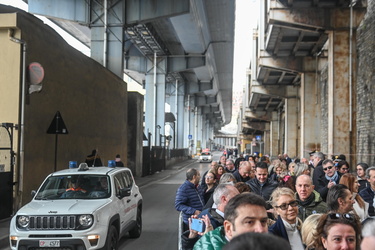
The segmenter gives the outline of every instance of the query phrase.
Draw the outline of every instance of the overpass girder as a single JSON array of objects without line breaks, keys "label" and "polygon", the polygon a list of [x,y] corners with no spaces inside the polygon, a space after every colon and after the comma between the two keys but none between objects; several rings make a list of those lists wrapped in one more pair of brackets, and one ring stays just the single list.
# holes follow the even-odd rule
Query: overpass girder
[{"label": "overpass girder", "polygon": [[280,70],[287,71],[291,71],[295,73],[299,73],[303,71],[303,62],[304,58],[302,57],[275,57],[271,55],[267,52],[262,50],[259,55],[259,67],[265,66],[267,67],[276,68]]},{"label": "overpass girder", "polygon": [[265,131],[266,129],[266,122],[251,122],[251,124],[250,124],[245,120],[243,120],[242,123],[242,128],[245,129],[250,129],[254,130]]},{"label": "overpass girder", "polygon": [[217,97],[215,96],[212,97],[208,96],[195,96],[195,102],[196,106],[204,106],[212,104],[217,104]]},{"label": "overpass girder", "polygon": [[265,121],[272,121],[272,111],[255,111],[245,110],[245,111],[244,115],[245,119],[253,119]]},{"label": "overpass girder", "polygon": [[189,94],[193,94],[200,93],[205,91],[209,91],[213,90],[213,81],[207,82],[199,81],[197,82],[188,82],[187,89],[188,89],[187,92]]}]

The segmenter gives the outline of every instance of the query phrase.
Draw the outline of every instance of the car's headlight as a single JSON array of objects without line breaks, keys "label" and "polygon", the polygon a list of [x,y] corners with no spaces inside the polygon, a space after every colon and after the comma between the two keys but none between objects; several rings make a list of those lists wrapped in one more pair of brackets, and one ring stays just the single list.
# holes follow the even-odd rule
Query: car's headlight
[{"label": "car's headlight", "polygon": [[79,225],[82,227],[86,228],[90,227],[93,223],[93,216],[91,215],[80,215],[78,219]]},{"label": "car's headlight", "polygon": [[24,228],[28,227],[29,223],[30,219],[29,221],[29,216],[20,215],[22,216],[18,216],[17,219],[17,223],[18,227],[23,228]]}]

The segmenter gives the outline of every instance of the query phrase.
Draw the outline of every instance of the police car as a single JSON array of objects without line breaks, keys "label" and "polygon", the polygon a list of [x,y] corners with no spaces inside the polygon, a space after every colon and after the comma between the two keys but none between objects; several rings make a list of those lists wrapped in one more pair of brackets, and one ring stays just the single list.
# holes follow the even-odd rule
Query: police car
[{"label": "police car", "polygon": [[130,237],[136,238],[141,235],[142,227],[142,196],[135,182],[130,169],[123,167],[88,167],[86,163],[82,163],[78,168],[71,168],[53,173],[46,177],[39,189],[35,192],[32,200],[18,211],[11,221],[9,238],[11,249],[117,249],[119,240],[124,234],[129,233]]}]

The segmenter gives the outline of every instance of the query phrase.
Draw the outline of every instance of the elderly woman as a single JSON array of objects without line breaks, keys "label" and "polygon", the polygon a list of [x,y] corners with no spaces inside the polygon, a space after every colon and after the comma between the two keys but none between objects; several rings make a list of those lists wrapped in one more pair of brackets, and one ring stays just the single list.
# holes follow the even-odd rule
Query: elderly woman
[{"label": "elderly woman", "polygon": [[273,234],[281,237],[287,240],[291,246],[292,250],[302,250],[304,249],[301,238],[300,229],[302,225],[301,220],[297,217],[298,213],[298,202],[295,198],[294,192],[291,189],[284,187],[280,188],[276,188],[272,193],[270,201],[274,209],[275,214],[279,216],[276,223],[269,227],[269,232]]},{"label": "elderly woman", "polygon": [[340,180],[340,184],[347,186],[352,195],[352,200],[354,201],[353,208],[355,213],[357,214],[361,221],[364,221],[367,217],[368,219],[368,210],[369,204],[362,199],[361,196],[357,195],[359,191],[359,186],[358,179],[352,174],[347,173],[342,176]]},{"label": "elderly woman", "polygon": [[358,218],[355,214],[353,214],[327,213],[329,214],[323,214],[319,220],[317,227],[316,240],[316,250],[323,250],[321,249],[332,250],[340,249],[353,250],[360,249],[361,225]]},{"label": "elderly woman", "polygon": [[309,175],[310,177],[310,170],[308,165],[304,163],[298,163],[295,165],[294,172],[294,176],[298,177],[300,175]]}]

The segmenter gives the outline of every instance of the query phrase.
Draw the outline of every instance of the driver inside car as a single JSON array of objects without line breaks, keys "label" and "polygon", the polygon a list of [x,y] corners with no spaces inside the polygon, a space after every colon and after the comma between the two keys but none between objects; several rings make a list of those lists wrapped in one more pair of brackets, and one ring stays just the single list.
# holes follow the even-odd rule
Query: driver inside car
[{"label": "driver inside car", "polygon": [[81,184],[77,178],[71,178],[70,182],[69,183],[69,188],[64,191],[66,192],[62,194],[61,198],[73,198],[73,197],[85,195],[87,191],[81,187]]}]

